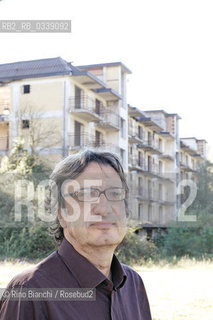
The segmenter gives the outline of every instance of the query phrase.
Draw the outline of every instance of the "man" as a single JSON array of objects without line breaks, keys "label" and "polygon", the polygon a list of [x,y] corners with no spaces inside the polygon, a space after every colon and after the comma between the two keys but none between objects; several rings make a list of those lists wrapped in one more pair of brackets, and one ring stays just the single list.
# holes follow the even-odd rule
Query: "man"
[{"label": "man", "polygon": [[17,276],[10,282],[8,288],[16,288],[20,292],[33,288],[72,288],[81,289],[86,288],[95,289],[95,299],[90,301],[80,300],[44,300],[12,301],[11,295],[3,299],[0,305],[0,320],[7,320],[42,320],[46,319],[55,320],[110,320],[151,320],[149,305],[144,286],[140,276],[126,265],[120,263],[114,254],[115,249],[125,236],[128,210],[128,188],[122,167],[116,155],[108,152],[100,152],[88,150],[68,157],[57,165],[51,176],[52,185],[51,204],[51,210],[57,212],[57,224],[54,230],[55,238],[60,244],[59,249],[37,265],[32,269]]}]

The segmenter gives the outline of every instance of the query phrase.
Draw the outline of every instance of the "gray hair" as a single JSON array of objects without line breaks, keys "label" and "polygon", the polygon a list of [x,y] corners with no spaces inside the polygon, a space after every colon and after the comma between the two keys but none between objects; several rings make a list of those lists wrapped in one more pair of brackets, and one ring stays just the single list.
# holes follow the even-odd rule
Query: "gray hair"
[{"label": "gray hair", "polygon": [[[103,165],[110,165],[118,174],[121,180],[123,186],[126,191],[125,205],[127,218],[129,216],[130,212],[128,200],[129,194],[129,190],[126,179],[124,171],[118,156],[115,154],[110,152],[87,149],[83,151],[75,154],[70,155],[56,165],[56,166],[50,177],[51,181],[50,186],[50,194],[49,199],[51,199],[51,212],[55,214],[56,218],[54,224],[55,225],[50,226],[50,233],[54,236],[56,245],[60,245],[64,237],[64,233],[57,216],[59,209],[63,208],[64,204],[64,200],[63,196],[61,192],[62,186],[65,180],[69,179],[73,179],[77,177],[81,174],[83,170],[87,167],[90,162],[96,162]],[[56,187],[57,192],[54,191]]]}]

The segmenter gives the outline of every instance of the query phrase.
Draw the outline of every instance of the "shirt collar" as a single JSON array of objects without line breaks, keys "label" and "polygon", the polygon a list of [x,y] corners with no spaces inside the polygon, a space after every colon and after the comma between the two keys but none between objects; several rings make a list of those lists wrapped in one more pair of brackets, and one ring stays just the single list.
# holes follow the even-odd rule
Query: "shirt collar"
[{"label": "shirt collar", "polygon": [[[76,251],[72,245],[64,238],[58,250],[58,254],[60,255],[64,262],[78,282],[82,288],[94,288],[98,286],[102,282],[108,278],[102,273],[84,257]],[[127,275],[116,256],[114,254],[113,257],[111,266],[112,276],[113,283],[115,288],[118,289],[123,286],[126,280]]]}]

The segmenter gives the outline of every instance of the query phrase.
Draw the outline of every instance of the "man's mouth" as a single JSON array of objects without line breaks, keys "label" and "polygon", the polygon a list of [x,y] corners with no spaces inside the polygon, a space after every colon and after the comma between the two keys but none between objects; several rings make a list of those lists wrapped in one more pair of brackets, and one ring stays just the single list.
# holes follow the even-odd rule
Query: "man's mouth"
[{"label": "man's mouth", "polygon": [[100,221],[102,222],[95,222],[90,224],[91,227],[94,227],[102,229],[108,229],[116,225],[116,223],[114,222],[106,222]]}]

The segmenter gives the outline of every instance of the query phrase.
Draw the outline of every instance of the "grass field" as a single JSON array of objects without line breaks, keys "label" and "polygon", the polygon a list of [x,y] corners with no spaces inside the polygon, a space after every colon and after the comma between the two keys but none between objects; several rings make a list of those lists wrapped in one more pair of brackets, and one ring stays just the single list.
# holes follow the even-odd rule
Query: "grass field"
[{"label": "grass field", "polygon": [[[153,320],[213,320],[213,262],[199,262],[186,260],[182,260],[177,265],[170,265],[166,264],[159,266],[151,265],[146,265],[141,267],[135,266],[134,269],[139,272],[145,284],[150,303]],[[32,264],[26,262],[16,261],[12,262],[6,261],[0,261],[0,287],[2,288],[6,286],[6,285],[14,275],[31,266]]]}]

